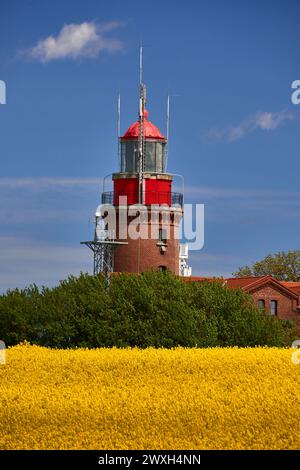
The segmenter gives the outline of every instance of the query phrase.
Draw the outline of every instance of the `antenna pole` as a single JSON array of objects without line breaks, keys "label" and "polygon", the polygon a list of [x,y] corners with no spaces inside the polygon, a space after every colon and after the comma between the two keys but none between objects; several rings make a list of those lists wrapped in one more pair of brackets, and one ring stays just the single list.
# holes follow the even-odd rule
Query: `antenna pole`
[{"label": "antenna pole", "polygon": [[140,86],[142,85],[143,77],[143,47],[141,44],[140,48],[139,65],[139,82]]},{"label": "antenna pole", "polygon": [[168,93],[167,98],[167,123],[166,136],[167,140],[166,149],[165,168],[165,172],[167,169],[168,154],[169,146],[169,136],[170,118],[170,96]]},{"label": "antenna pole", "polygon": [[144,47],[140,46],[140,56],[139,79],[139,128],[138,151],[138,162],[139,184],[139,204],[143,204],[144,200],[143,195],[143,182],[144,160],[144,150],[145,146],[144,131],[144,115],[146,99],[146,86],[142,83],[143,73],[143,48]]},{"label": "antenna pole", "polygon": [[118,110],[117,125],[118,143],[118,158],[120,170],[122,171],[121,164],[121,154],[120,149],[121,151],[120,141],[120,137],[121,127],[120,123],[121,115],[121,96],[119,92],[118,97]]}]

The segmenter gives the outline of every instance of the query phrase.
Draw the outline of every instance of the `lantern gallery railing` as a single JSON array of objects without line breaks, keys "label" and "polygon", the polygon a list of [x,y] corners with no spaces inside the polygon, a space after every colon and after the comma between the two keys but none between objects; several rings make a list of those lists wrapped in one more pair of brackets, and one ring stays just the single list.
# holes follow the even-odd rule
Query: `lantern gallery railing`
[{"label": "lantern gallery railing", "polygon": [[[143,195],[143,201],[145,205],[158,204],[158,205],[165,204],[171,206],[183,206],[183,194],[176,192],[145,191]],[[138,204],[138,192],[136,191],[130,192],[130,191],[114,193],[112,190],[107,192],[103,192],[101,198],[101,203],[104,204],[118,205],[120,202],[120,198],[125,197],[127,198],[127,205]]]}]

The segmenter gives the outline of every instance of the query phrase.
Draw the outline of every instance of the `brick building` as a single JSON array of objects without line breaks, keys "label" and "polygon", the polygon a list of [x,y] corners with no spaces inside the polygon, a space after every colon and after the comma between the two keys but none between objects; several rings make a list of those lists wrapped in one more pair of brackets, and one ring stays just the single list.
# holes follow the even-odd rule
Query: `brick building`
[{"label": "brick building", "polygon": [[[253,298],[256,305],[264,310],[271,315],[275,315],[280,319],[291,320],[300,325],[300,282],[291,282],[279,281],[271,276],[263,276],[259,277],[245,277],[222,279],[223,285],[231,289],[237,289],[239,288],[252,295]],[[190,280],[196,282],[211,280],[214,280],[211,278],[197,277],[191,277]]]}]

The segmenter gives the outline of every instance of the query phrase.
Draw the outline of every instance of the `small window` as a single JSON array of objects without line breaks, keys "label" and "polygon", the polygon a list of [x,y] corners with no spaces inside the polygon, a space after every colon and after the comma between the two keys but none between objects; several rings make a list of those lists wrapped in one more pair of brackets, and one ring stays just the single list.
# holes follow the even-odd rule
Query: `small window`
[{"label": "small window", "polygon": [[278,308],[278,304],[277,300],[271,300],[270,303],[270,314],[273,315],[277,315]]},{"label": "small window", "polygon": [[263,299],[259,299],[258,302],[258,308],[261,310],[265,310],[265,300]]},{"label": "small window", "polygon": [[163,265],[162,265],[158,267],[158,270],[161,272],[165,272],[167,269],[167,267]]},{"label": "small window", "polygon": [[134,141],[127,141],[125,142],[121,142],[121,172],[123,172],[134,173],[138,171],[138,160],[137,156],[138,148],[138,142]]},{"label": "small window", "polygon": [[165,173],[165,142],[159,142],[146,140],[145,145],[145,171],[156,173]]},{"label": "small window", "polygon": [[156,172],[155,155],[155,151],[156,147],[155,146],[155,142],[151,142],[147,141],[145,145],[145,171],[154,172]]},{"label": "small window", "polygon": [[166,229],[164,229],[160,228],[159,231],[159,241],[166,243],[167,239],[167,233]]},{"label": "small window", "polygon": [[163,146],[164,144],[157,142],[156,145],[156,170],[159,174],[160,173],[164,172],[163,159]]}]

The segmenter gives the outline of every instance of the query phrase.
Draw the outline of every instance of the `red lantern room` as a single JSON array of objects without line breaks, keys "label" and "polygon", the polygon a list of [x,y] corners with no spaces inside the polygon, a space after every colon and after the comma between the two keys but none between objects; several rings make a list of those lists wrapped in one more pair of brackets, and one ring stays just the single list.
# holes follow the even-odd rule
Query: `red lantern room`
[{"label": "red lantern room", "polygon": [[139,181],[138,177],[139,169],[139,142],[140,122],[139,120],[132,124],[122,137],[120,137],[120,154],[121,158],[120,167],[120,172],[113,175],[114,187],[114,192],[113,201],[114,205],[118,205],[120,196],[126,196],[128,205],[136,204],[140,202],[146,205],[157,204],[166,204],[170,206],[172,202],[172,176],[166,174],[166,148],[167,140],[160,131],[148,118],[148,111],[144,109],[143,118],[143,152],[144,156],[143,161],[143,180],[142,197],[139,202]]}]

